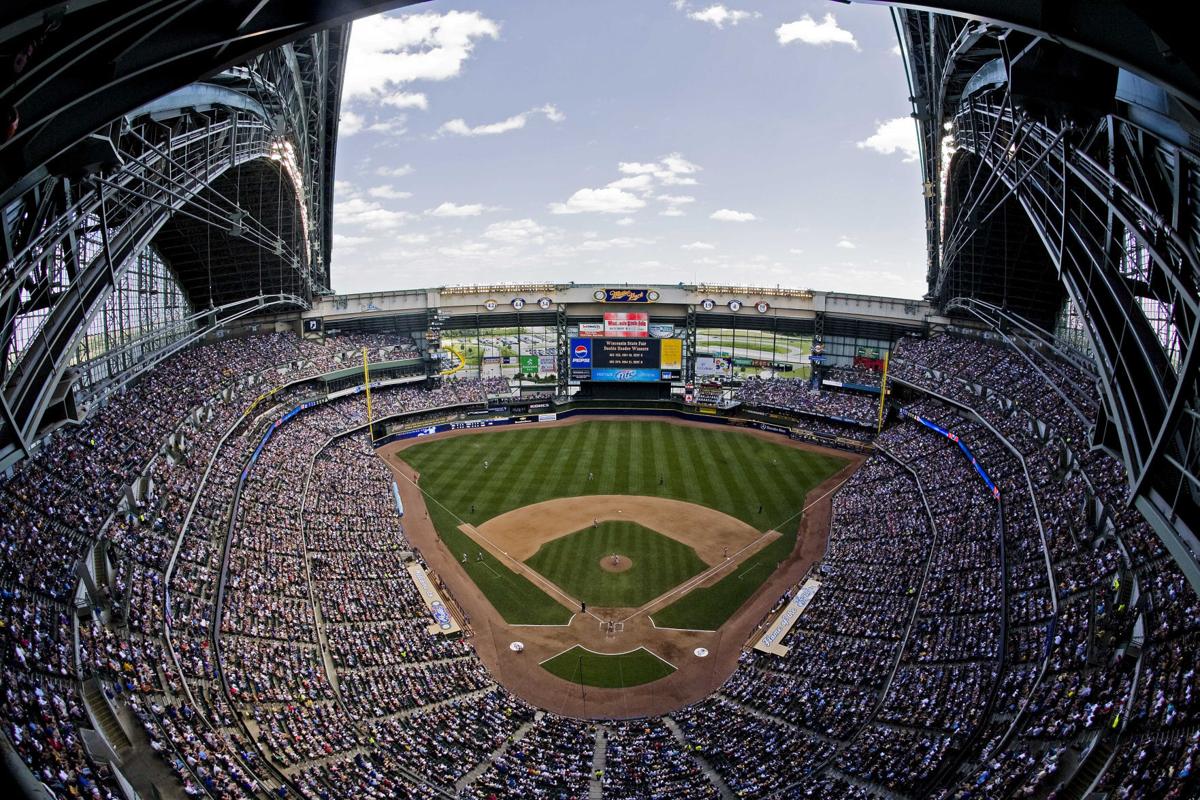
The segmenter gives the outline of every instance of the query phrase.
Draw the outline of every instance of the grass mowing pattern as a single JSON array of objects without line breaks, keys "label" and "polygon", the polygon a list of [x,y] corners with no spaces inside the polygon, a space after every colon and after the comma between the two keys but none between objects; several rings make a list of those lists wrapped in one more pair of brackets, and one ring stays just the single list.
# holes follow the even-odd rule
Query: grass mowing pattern
[{"label": "grass mowing pattern", "polygon": [[[636,523],[620,521],[607,521],[543,544],[526,563],[572,595],[594,606],[636,608],[705,570],[707,566],[691,547]],[[626,556],[633,562],[628,570],[618,573],[604,571],[599,562],[614,553]]]},{"label": "grass mowing pattern", "polygon": [[[478,547],[456,528],[463,521],[476,525],[507,511],[550,499],[596,494],[650,495],[695,503],[720,510],[763,531],[782,526],[783,536],[751,560],[771,567],[791,552],[806,492],[845,465],[844,459],[788,447],[736,431],[645,421],[592,421],[563,427],[512,429],[424,442],[397,454],[420,473],[432,520],[452,553],[468,553],[467,572],[506,620],[516,624],[564,624],[572,613],[535,586],[486,553],[476,562]],[[655,615],[655,622],[676,627],[715,629],[759,586],[770,570],[757,570],[745,580],[735,577],[750,564],[704,592],[705,601],[680,606],[697,592]]]},{"label": "grass mowing pattern", "polygon": [[553,674],[570,682],[603,688],[622,688],[635,686],[658,680],[674,672],[675,668],[645,649],[639,648],[626,654],[610,655],[594,653],[578,645],[542,663],[542,667]]}]

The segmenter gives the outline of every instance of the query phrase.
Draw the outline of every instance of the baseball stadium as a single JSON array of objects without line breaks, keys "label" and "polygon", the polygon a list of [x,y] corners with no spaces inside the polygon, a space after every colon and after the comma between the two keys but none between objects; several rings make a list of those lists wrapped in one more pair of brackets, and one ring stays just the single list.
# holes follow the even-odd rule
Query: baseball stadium
[{"label": "baseball stadium", "polygon": [[[864,0],[797,4],[547,3],[460,4],[395,0],[13,0],[0,6],[0,215],[6,268],[0,280],[0,606],[2,758],[12,797],[66,800],[419,798],[993,800],[1176,799],[1200,797],[1200,357],[1200,56],[1170,4]],[[672,152],[652,162],[620,161],[616,180],[540,206],[547,217],[493,221],[462,246],[419,249],[483,220],[521,213],[531,186],[504,173],[537,160],[559,174],[608,133],[624,143],[653,136],[603,101],[603,115],[546,103],[492,124],[454,120],[414,133],[429,108],[469,96],[450,79],[492,45],[520,51],[581,8],[597,17],[555,57],[518,63],[505,92],[546,81],[586,82],[584,41],[612,27],[647,28],[649,44],[608,54],[614,88],[628,60],[689,50],[705,64],[771,71],[769,54],[868,55],[904,107],[899,144],[873,137],[819,158],[903,157],[920,297],[887,297],[886,279],[796,248],[786,269],[765,259],[719,262],[719,231],[768,221],[769,214],[719,208],[670,246],[708,281],[625,255],[653,248],[725,173]],[[468,144],[485,155],[447,158],[436,180],[476,180],[500,200],[416,209],[406,184],[354,185],[347,174],[406,179],[420,153]],[[540,141],[520,151],[505,137],[566,128],[591,119],[571,148]],[[885,229],[884,188],[856,225]],[[771,193],[731,167],[738,198]],[[870,244],[831,227],[840,257]],[[685,126],[664,93],[655,124]],[[525,259],[530,246],[545,248],[550,279]],[[818,73],[801,68],[771,78],[800,86]],[[470,100],[485,109],[500,89],[485,81]],[[717,142],[729,134],[730,116],[708,115]],[[686,43],[656,39],[665,20]]]}]

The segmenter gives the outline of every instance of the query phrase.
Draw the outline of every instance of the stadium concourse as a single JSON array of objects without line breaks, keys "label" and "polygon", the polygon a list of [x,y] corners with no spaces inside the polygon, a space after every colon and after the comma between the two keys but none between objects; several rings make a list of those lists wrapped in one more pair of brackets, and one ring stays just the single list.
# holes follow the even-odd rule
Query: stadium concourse
[{"label": "stadium concourse", "polygon": [[[1200,606],[1179,569],[1136,513],[1120,512],[1098,533],[1082,497],[1091,490],[1110,508],[1124,508],[1120,464],[1077,446],[1096,404],[1086,376],[1054,362],[1058,392],[1048,393],[1007,345],[967,335],[902,340],[893,359],[894,375],[912,391],[864,464],[835,494],[827,551],[809,571],[823,586],[785,639],[785,657],[744,649],[733,674],[709,697],[664,715],[633,720],[579,719],[543,712],[495,682],[469,638],[430,636],[428,611],[404,570],[413,553],[392,495],[390,473],[364,434],[365,398],[353,392],[300,412],[263,442],[246,411],[269,381],[290,382],[341,364],[341,352],[363,347],[403,354],[412,343],[388,336],[329,337],[322,346],[285,333],[224,340],[177,355],[78,427],[60,430],[37,456],[20,464],[3,483],[4,729],[15,751],[51,791],[91,797],[121,797],[121,786],[86,744],[85,731],[100,726],[120,753],[126,778],[170,793],[228,798],[296,794],[307,797],[652,797],[957,797],[1046,796],[1095,734],[1121,729],[1123,740],[1100,783],[1123,797],[1192,797],[1199,746],[1193,654],[1200,634]],[[389,386],[372,392],[376,415],[441,416],[510,392],[504,381],[466,379],[431,388]],[[82,558],[96,559],[100,601],[94,608],[76,598],[74,571]],[[302,384],[272,398],[269,419],[307,395]],[[990,489],[958,445],[928,425],[954,432],[994,482]],[[759,386],[777,401],[795,388]],[[139,497],[121,493],[146,471]],[[175,432],[178,450],[157,446]]]}]

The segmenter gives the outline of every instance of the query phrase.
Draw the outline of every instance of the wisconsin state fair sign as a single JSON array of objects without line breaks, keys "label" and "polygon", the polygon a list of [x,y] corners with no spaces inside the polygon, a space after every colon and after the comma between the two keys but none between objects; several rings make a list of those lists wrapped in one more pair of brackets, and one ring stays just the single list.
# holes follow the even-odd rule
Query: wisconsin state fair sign
[{"label": "wisconsin state fair sign", "polygon": [[594,299],[599,302],[610,303],[648,303],[657,302],[660,296],[658,291],[651,289],[608,288],[596,290],[593,295]]}]

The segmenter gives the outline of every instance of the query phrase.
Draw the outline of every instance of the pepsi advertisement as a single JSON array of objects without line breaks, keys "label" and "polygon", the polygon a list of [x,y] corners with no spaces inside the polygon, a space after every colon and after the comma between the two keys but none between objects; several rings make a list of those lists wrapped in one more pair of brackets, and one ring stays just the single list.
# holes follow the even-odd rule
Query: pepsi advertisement
[{"label": "pepsi advertisement", "polygon": [[592,355],[592,343],[593,339],[589,338],[570,338],[569,364],[571,378],[575,380],[587,380],[591,378]]}]

